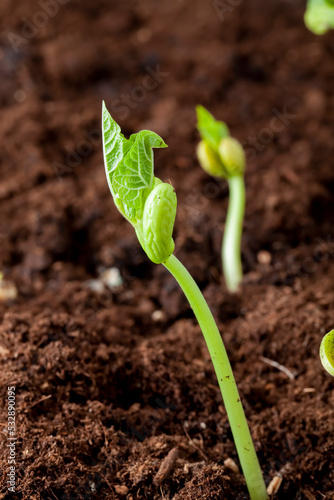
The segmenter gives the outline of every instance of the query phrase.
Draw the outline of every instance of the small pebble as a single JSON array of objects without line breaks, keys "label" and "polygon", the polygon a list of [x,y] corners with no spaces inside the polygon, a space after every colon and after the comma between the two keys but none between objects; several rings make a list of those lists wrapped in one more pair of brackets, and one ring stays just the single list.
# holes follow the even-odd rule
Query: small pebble
[{"label": "small pebble", "polygon": [[205,428],[206,430],[207,426],[205,422],[201,422],[200,424],[200,428],[204,430]]},{"label": "small pebble", "polygon": [[139,411],[141,406],[140,403],[136,402],[138,403],[133,403],[130,408],[129,407],[128,413],[135,413]]},{"label": "small pebble", "polygon": [[0,359],[3,358],[7,358],[10,353],[10,352],[7,348],[0,345]]},{"label": "small pebble", "polygon": [[14,283],[9,281],[3,280],[0,277],[0,301],[4,301],[16,299],[18,294],[17,288],[16,287]]},{"label": "small pebble", "polygon": [[103,282],[97,279],[93,279],[93,280],[86,281],[84,284],[84,286],[90,290],[95,292],[98,293],[102,293],[104,290],[104,286]]},{"label": "small pebble", "polygon": [[229,469],[236,474],[239,474],[239,470],[238,466],[232,458],[228,458],[224,461],[224,465]]},{"label": "small pebble", "polygon": [[121,274],[118,268],[117,267],[113,267],[108,269],[107,269],[101,273],[100,278],[105,285],[110,289],[112,289],[120,286],[123,285],[123,282]]},{"label": "small pebble", "polygon": [[18,90],[14,92],[14,99],[19,103],[23,103],[26,99],[26,92],[22,90]]},{"label": "small pebble", "polygon": [[121,495],[125,495],[123,496],[127,495],[128,491],[128,488],[124,485],[114,485],[114,486],[116,493],[120,494]]},{"label": "small pebble", "polygon": [[326,98],[323,92],[318,89],[313,88],[308,90],[305,95],[305,106],[313,116],[321,116],[326,110]]},{"label": "small pebble", "polygon": [[157,310],[152,313],[152,320],[156,322],[159,322],[164,320],[165,319],[165,315],[163,311],[159,310]]},{"label": "small pebble", "polygon": [[136,34],[137,38],[137,40],[141,43],[145,43],[149,41],[151,39],[152,33],[148,28],[141,28],[143,29],[139,29]]},{"label": "small pebble", "polygon": [[264,265],[268,265],[270,264],[272,259],[271,255],[268,251],[264,250],[261,250],[257,255],[257,259],[259,263]]}]

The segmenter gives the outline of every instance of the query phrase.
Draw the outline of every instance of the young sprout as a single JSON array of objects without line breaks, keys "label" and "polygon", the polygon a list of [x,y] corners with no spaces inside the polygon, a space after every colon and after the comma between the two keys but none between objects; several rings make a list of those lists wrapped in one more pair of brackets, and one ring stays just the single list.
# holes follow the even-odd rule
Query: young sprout
[{"label": "young sprout", "polygon": [[334,330],[332,330],[326,334],[321,343],[320,350],[320,358],[323,366],[328,373],[334,377]]},{"label": "young sprout", "polygon": [[225,123],[218,121],[202,106],[197,106],[197,116],[198,120],[197,127],[200,133],[202,139],[199,144],[197,150],[198,159],[201,165],[210,175],[222,178],[228,181],[230,197],[228,210],[222,246],[222,257],[223,269],[227,288],[232,292],[236,292],[242,279],[241,246],[242,229],[245,207],[245,196],[244,173],[246,161],[244,151],[240,143],[229,135],[229,131]]},{"label": "young sprout", "polygon": [[105,168],[109,185],[115,204],[124,217],[133,225],[140,243],[149,258],[156,264],[162,263],[175,278],[187,297],[202,330],[216,373],[249,492],[252,500],[267,500],[266,489],[231,367],[221,336],[208,306],[196,283],[182,264],[173,254],[174,244],[172,237],[177,203],[175,191],[171,185],[163,182],[154,176],[153,157],[152,148],[167,147],[164,142],[156,133],[144,131],[131,135],[128,140],[123,137],[119,125],[112,119],[103,102],[103,120],[102,125]]},{"label": "young sprout", "polygon": [[305,23],[308,29],[319,35],[326,33],[329,29],[334,28],[334,0],[308,0],[307,7],[304,17]]}]

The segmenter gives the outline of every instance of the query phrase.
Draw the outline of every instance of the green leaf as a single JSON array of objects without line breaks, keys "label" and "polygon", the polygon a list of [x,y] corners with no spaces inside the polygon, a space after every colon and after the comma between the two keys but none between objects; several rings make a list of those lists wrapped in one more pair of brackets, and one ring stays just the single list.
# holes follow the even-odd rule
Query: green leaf
[{"label": "green leaf", "polygon": [[307,7],[304,18],[306,26],[312,31],[316,34],[320,35],[326,33],[329,29],[334,28],[334,0],[308,0]]},{"label": "green leaf", "polygon": [[161,138],[153,132],[145,130],[133,135],[127,140],[121,133],[119,125],[113,120],[103,102],[103,140],[105,167],[108,181],[110,189],[117,207],[126,218],[134,225],[141,219],[146,198],[154,187],[154,169],[153,152],[152,148],[162,148],[167,146]]},{"label": "green leaf", "polygon": [[199,105],[196,107],[197,115],[197,121],[198,119],[197,127],[200,133],[202,139],[205,141],[217,152],[220,141],[224,138],[229,136],[229,130],[227,126],[224,122],[215,120],[212,114],[207,111],[203,106]]},{"label": "green leaf", "polygon": [[105,105],[103,100],[102,109],[102,122],[103,144],[104,160],[107,178],[110,190],[113,194],[112,181],[113,173],[119,163],[123,157],[126,144],[128,142],[121,133],[121,130],[119,126],[112,118]]},{"label": "green leaf", "polygon": [[153,132],[144,130],[129,137],[133,142],[128,152],[118,165],[113,178],[113,185],[115,192],[122,202],[125,210],[126,215],[131,221],[135,221],[141,218],[145,201],[154,186],[154,167],[153,152],[152,148],[160,148],[167,147],[163,140],[158,135]]}]

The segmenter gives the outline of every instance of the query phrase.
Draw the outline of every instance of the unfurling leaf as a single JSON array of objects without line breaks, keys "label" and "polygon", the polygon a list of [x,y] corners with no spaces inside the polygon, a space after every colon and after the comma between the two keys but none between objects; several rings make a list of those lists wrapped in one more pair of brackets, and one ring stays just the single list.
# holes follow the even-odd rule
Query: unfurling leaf
[{"label": "unfurling leaf", "polygon": [[136,134],[132,134],[128,140],[122,134],[119,126],[113,119],[103,103],[103,111],[102,116],[104,159],[108,183],[116,205],[120,211],[134,226],[142,217],[145,201],[150,192],[154,186],[154,170],[153,153],[152,148],[163,148],[167,146],[161,138],[153,132],[145,130]]},{"label": "unfurling leaf", "polygon": [[130,148],[118,165],[115,171],[112,184],[116,194],[124,206],[125,214],[130,221],[136,221],[142,217],[143,208],[147,197],[153,188],[154,176],[153,148],[157,148],[166,147],[165,143],[158,135],[153,132],[144,130],[129,137],[133,142]]},{"label": "unfurling leaf", "polygon": [[206,141],[213,149],[213,150],[217,152],[220,141],[224,138],[229,136],[229,130],[227,126],[224,122],[215,120],[212,114],[208,111],[202,106],[198,105],[196,108],[198,122],[197,127],[200,133],[202,140]]}]

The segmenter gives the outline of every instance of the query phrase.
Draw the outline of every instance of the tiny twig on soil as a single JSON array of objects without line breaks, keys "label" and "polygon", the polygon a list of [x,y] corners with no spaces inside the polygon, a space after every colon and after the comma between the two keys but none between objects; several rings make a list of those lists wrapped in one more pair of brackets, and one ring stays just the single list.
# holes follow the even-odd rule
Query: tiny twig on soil
[{"label": "tiny twig on soil", "polygon": [[164,480],[168,477],[173,469],[174,466],[179,454],[179,451],[177,447],[175,447],[171,449],[167,455],[163,460],[160,466],[158,471],[153,480],[153,482],[156,486],[160,486]]},{"label": "tiny twig on soil", "polygon": [[261,356],[260,355],[260,359],[265,363],[281,371],[287,375],[287,377],[291,379],[292,381],[295,377],[295,376],[289,369],[275,361],[265,357]]},{"label": "tiny twig on soil", "polygon": [[311,493],[309,491],[305,491],[304,489],[303,493],[305,496],[307,500],[316,500],[315,496]]},{"label": "tiny twig on soil", "polygon": [[29,410],[39,404],[51,398],[52,396],[53,395],[48,395],[43,397],[38,401],[32,404],[29,408]]},{"label": "tiny twig on soil", "polygon": [[53,496],[56,500],[60,500],[58,498],[52,490],[51,488],[50,490]]},{"label": "tiny twig on soil", "polygon": [[280,487],[283,480],[281,476],[275,476],[268,485],[267,492],[269,495],[273,495],[277,493]]},{"label": "tiny twig on soil", "polygon": [[104,427],[102,422],[101,421],[100,419],[99,421],[101,425],[105,440],[104,444],[106,445],[104,446],[108,446],[109,443],[107,437],[105,430],[105,427]]},{"label": "tiny twig on soil", "polygon": [[110,483],[107,479],[105,475],[101,473],[101,475],[105,481],[108,486],[111,492],[112,491],[113,493],[113,488]]},{"label": "tiny twig on soil", "polygon": [[206,461],[208,460],[206,456],[202,450],[197,446],[196,446],[186,429],[185,426],[183,426],[185,433],[188,438],[189,442],[201,455],[205,460]]}]

